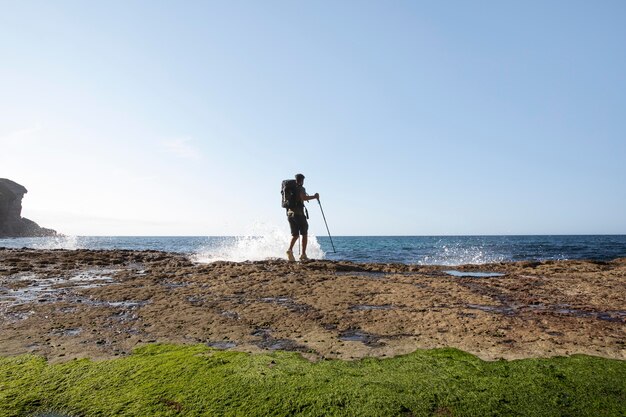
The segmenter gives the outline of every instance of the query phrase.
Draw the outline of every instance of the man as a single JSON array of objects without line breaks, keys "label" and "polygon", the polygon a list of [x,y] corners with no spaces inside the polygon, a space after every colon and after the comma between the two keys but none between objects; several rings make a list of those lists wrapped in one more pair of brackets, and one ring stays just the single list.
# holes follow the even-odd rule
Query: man
[{"label": "man", "polygon": [[308,258],[306,254],[308,231],[308,224],[307,217],[305,214],[304,202],[320,198],[318,193],[312,196],[308,196],[304,187],[303,186],[305,176],[302,174],[296,174],[295,177],[297,185],[296,196],[296,201],[295,208],[287,210],[287,214],[292,236],[289,248],[286,253],[290,261],[295,261],[295,258],[293,254],[293,248],[298,239],[298,235],[302,235],[302,250],[300,260],[307,260]]}]

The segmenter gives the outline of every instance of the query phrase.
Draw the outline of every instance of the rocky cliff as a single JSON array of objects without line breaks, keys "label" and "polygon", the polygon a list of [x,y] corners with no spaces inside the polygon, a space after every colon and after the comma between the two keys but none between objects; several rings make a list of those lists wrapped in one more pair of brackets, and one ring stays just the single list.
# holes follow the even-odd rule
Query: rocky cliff
[{"label": "rocky cliff", "polygon": [[55,230],[40,227],[38,224],[31,220],[21,217],[22,203],[22,199],[27,190],[25,187],[8,179],[0,178],[0,237],[28,237],[53,236],[57,234]]}]

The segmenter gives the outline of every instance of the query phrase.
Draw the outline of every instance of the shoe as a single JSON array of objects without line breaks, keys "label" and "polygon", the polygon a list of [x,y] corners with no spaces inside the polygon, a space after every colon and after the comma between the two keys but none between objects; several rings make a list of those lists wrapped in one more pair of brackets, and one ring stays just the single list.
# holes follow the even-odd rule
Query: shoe
[{"label": "shoe", "polygon": [[295,262],[296,260],[293,254],[293,251],[289,250],[287,251],[286,252],[287,256],[289,261],[291,262]]},{"label": "shoe", "polygon": [[305,255],[307,254],[302,254],[299,259],[301,260],[299,261],[305,261],[310,259]]}]

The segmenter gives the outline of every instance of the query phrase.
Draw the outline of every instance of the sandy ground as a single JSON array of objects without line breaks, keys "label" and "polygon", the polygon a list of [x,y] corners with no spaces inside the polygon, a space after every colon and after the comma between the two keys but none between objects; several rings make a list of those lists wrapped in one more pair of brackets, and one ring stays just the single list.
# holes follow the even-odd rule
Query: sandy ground
[{"label": "sandy ground", "polygon": [[[137,345],[156,342],[204,343],[218,348],[252,352],[277,349],[297,351],[313,361],[322,357],[351,359],[369,356],[386,357],[408,353],[420,348],[455,347],[489,360],[566,355],[581,353],[624,360],[626,356],[626,258],[608,262],[566,261],[503,263],[474,266],[451,267],[316,261],[294,263],[278,260],[260,262],[197,264],[182,255],[152,251],[27,250],[0,249],[0,355],[42,354],[53,362],[85,357],[100,359],[126,355]],[[455,277],[444,272],[450,269],[502,273],[497,277]]]}]

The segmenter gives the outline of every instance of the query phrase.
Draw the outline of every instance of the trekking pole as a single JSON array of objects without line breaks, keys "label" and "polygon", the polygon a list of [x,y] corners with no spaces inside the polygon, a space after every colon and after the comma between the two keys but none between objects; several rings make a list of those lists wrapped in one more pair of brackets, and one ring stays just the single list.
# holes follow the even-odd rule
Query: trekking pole
[{"label": "trekking pole", "polygon": [[332,238],[329,230],[322,206],[320,201],[318,197],[318,202],[326,227],[330,240],[331,244],[333,248],[333,252],[336,253],[336,252]]}]

